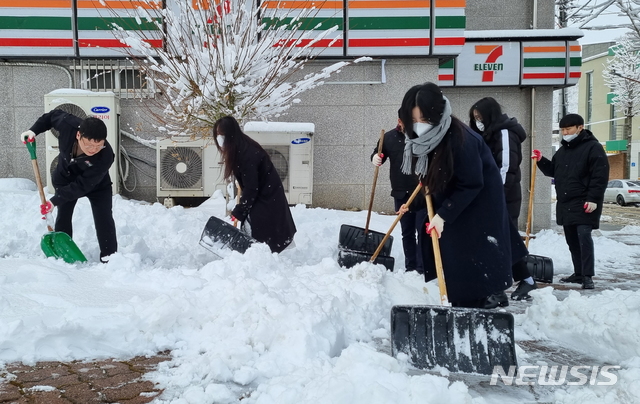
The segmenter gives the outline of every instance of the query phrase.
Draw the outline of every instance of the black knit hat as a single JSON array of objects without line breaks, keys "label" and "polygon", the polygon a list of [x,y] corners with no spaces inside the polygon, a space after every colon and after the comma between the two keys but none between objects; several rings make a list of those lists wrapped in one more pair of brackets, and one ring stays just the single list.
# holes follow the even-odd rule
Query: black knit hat
[{"label": "black knit hat", "polygon": [[566,115],[560,120],[559,125],[560,128],[568,128],[574,126],[579,126],[584,125],[584,120],[580,115],[576,114],[570,114]]}]

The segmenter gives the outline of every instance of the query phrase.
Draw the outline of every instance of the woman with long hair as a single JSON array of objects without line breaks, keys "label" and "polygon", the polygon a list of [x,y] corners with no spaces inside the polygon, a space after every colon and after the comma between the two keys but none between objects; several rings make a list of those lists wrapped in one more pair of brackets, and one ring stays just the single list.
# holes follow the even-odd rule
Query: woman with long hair
[{"label": "woman with long hair", "polygon": [[[431,82],[409,88],[403,99],[400,115],[407,136],[402,169],[405,173],[416,173],[432,197],[435,214],[423,228],[421,237],[438,237],[449,300],[453,306],[484,308],[488,297],[507,288],[512,284],[511,269],[512,263],[526,255],[526,249],[517,231],[510,226],[499,171],[488,147],[481,137],[451,114],[451,105],[438,86]],[[432,244],[427,238],[421,242],[426,282],[436,277],[434,256]]]},{"label": "woman with long hair", "polygon": [[[524,129],[518,122],[516,118],[510,118],[502,112],[500,104],[493,97],[485,97],[476,102],[470,109],[469,114],[470,127],[480,134],[489,147],[493,157],[500,171],[509,216],[512,223],[517,229],[522,199],[520,166],[522,159],[521,144],[526,140],[526,133]],[[537,288],[537,284],[529,272],[525,260],[515,263],[512,269],[514,280],[520,283],[510,297],[515,300],[530,300],[529,292]],[[508,299],[504,291],[491,296],[488,300],[487,308],[508,306]]]},{"label": "woman with long hair", "polygon": [[242,192],[240,200],[232,212],[232,220],[238,220],[242,223],[241,229],[258,241],[266,243],[272,251],[278,253],[282,251],[292,243],[296,229],[287,201],[282,182],[266,151],[255,141],[243,133],[237,120],[229,115],[218,120],[214,125],[213,132],[215,143],[224,161],[224,177],[228,182],[234,177],[238,182]]}]

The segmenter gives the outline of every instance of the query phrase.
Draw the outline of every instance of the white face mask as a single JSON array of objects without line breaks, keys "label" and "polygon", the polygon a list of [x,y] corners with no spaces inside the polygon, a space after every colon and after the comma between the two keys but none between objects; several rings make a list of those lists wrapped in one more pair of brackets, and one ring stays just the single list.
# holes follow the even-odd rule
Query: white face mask
[{"label": "white face mask", "polygon": [[566,140],[564,141],[569,142],[576,138],[578,135],[577,133],[575,134],[563,136],[563,140]]},{"label": "white face mask", "polygon": [[427,133],[430,130],[434,127],[434,125],[426,123],[418,122],[413,124],[413,129],[417,136],[420,137]]},{"label": "white face mask", "polygon": [[218,135],[217,138],[217,142],[220,147],[223,147],[225,137],[224,136]]},{"label": "white face mask", "polygon": [[482,122],[477,120],[476,121],[476,126],[480,131],[484,131],[485,128]]}]

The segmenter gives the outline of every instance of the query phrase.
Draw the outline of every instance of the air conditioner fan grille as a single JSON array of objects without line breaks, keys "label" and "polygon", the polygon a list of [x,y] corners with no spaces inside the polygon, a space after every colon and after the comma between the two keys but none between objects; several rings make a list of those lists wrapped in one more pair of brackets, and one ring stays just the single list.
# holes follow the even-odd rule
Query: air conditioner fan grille
[{"label": "air conditioner fan grille", "polygon": [[170,147],[165,150],[161,159],[161,171],[162,179],[171,187],[178,189],[188,189],[193,187],[202,179],[203,169],[202,159],[199,153],[200,149],[184,147]]}]

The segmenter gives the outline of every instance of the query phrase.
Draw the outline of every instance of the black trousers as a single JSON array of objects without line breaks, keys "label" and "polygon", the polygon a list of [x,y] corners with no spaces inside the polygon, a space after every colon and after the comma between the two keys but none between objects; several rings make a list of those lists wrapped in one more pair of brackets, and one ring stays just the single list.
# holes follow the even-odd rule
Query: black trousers
[{"label": "black trousers", "polygon": [[[405,266],[406,270],[417,270],[420,274],[424,272],[422,257],[422,252],[419,243],[420,238],[417,236],[420,231],[426,231],[422,227],[426,217],[426,207],[418,210],[411,210],[404,214],[400,220],[402,235],[403,250],[405,258]],[[408,192],[403,198],[394,198],[396,211],[409,200],[410,195]]]},{"label": "black trousers", "polygon": [[[112,191],[111,186],[100,189],[96,189],[86,195],[90,202],[97,236],[100,249],[100,258],[113,254],[117,251],[117,243],[115,225],[112,213]],[[63,232],[72,237],[72,217],[77,200],[73,200],[56,206],[58,210],[55,225],[55,231]]]},{"label": "black trousers", "polygon": [[575,274],[586,276],[594,276],[595,272],[594,267],[594,246],[591,233],[593,228],[591,225],[573,225],[571,226],[563,226],[565,238],[570,250]]},{"label": "black trousers", "polygon": [[[526,257],[512,265],[512,276],[515,282],[518,282],[530,277],[531,275],[527,267],[526,261]],[[516,229],[518,229],[518,220],[519,210],[520,204],[517,205],[518,210],[515,216],[510,212],[510,218],[511,222]]]}]

